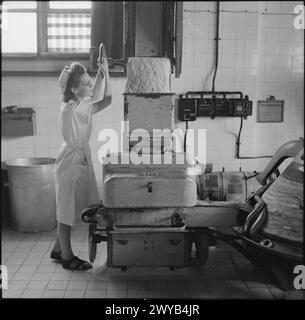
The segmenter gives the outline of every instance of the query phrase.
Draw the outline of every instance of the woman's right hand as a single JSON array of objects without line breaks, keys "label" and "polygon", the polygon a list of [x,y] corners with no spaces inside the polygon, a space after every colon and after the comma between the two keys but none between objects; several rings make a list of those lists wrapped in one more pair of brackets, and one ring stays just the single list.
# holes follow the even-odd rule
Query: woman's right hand
[{"label": "woman's right hand", "polygon": [[104,57],[103,56],[102,61],[101,63],[98,58],[98,63],[97,63],[99,70],[100,71],[101,71],[104,76],[108,75],[109,71],[109,69],[108,62],[106,57]]},{"label": "woman's right hand", "polygon": [[100,71],[101,71],[104,76],[108,74],[109,70],[105,45],[102,42],[99,47],[99,56],[97,62],[98,67]]}]

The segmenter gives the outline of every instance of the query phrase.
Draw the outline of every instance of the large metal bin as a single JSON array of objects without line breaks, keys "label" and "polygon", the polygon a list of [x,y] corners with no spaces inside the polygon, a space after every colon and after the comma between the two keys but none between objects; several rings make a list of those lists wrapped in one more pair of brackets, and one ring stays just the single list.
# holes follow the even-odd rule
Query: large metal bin
[{"label": "large metal bin", "polygon": [[196,175],[201,174],[201,168],[190,155],[181,153],[172,153],[168,152],[172,164],[165,164],[165,154],[161,155],[160,164],[154,164],[150,154],[150,164],[134,164],[131,158],[129,164],[124,164],[123,160],[129,154],[123,153],[109,155],[103,165],[103,182],[102,197],[104,206],[108,208],[151,208],[174,207],[192,207],[196,205],[197,199],[197,194]]},{"label": "large metal bin", "polygon": [[11,208],[9,221],[12,228],[21,232],[40,232],[53,229],[56,225],[56,200],[55,196],[54,167],[55,159],[51,158],[29,158],[25,159],[17,159],[6,161],[8,174],[9,195]]}]

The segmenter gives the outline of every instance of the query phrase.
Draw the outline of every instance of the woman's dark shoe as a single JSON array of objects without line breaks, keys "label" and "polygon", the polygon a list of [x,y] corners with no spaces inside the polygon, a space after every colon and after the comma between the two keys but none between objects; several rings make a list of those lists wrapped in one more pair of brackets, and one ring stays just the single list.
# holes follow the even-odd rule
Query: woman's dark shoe
[{"label": "woman's dark shoe", "polygon": [[78,270],[82,271],[87,270],[92,268],[92,265],[88,262],[84,260],[82,260],[76,256],[75,256],[70,260],[66,260],[62,259],[62,265],[64,269],[73,270]]},{"label": "woman's dark shoe", "polygon": [[62,260],[61,256],[61,252],[51,251],[50,258],[56,260],[60,261]]}]

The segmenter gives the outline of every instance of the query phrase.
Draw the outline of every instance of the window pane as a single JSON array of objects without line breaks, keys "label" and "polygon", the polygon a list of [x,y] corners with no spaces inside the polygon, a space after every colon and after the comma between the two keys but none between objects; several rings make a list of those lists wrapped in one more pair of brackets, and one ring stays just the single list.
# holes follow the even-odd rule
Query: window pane
[{"label": "window pane", "polygon": [[88,53],[90,48],[91,32],[91,14],[81,14],[59,13],[57,14],[48,14],[48,52],[75,52]]},{"label": "window pane", "polygon": [[52,9],[90,9],[91,7],[91,1],[49,1],[49,7]]},{"label": "window pane", "polygon": [[2,29],[2,53],[37,53],[37,32],[36,17],[36,13],[5,13],[6,17],[6,27]]},{"label": "window pane", "polygon": [[37,5],[36,1],[4,1],[3,4],[3,9],[34,9],[38,6]]}]

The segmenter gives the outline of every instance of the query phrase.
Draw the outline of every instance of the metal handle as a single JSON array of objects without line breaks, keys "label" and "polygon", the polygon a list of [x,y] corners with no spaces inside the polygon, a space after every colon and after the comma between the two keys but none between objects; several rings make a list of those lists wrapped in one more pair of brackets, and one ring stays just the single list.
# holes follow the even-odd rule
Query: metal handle
[{"label": "metal handle", "polygon": [[304,147],[304,141],[305,140],[301,139],[300,140],[296,140],[290,141],[282,145],[276,152],[270,161],[265,168],[263,172],[259,173],[256,177],[257,181],[262,185],[265,185],[267,182],[267,180],[286,158],[292,157],[296,157],[299,153]]},{"label": "metal handle", "polygon": [[249,230],[249,235],[253,236],[261,229],[265,222],[267,215],[267,211],[266,207],[263,207],[263,208],[256,220],[254,221]]},{"label": "metal handle", "polygon": [[243,228],[243,232],[246,233],[250,233],[250,230],[252,234],[256,232],[265,220],[266,214],[264,210],[264,203],[262,199],[257,195],[255,195],[254,198],[256,202],[254,208],[248,216],[247,215],[246,221]]},{"label": "metal handle", "polygon": [[100,63],[103,63],[106,58],[106,49],[104,44],[102,42],[99,47],[99,53],[98,60],[96,60]]},{"label": "metal handle", "polygon": [[100,210],[105,210],[106,213],[107,211],[107,210],[103,205],[102,203],[97,203],[99,204],[93,204],[82,210],[81,215],[83,221],[87,223],[95,223],[97,222],[95,217],[96,217],[97,212]]},{"label": "metal handle", "polygon": [[231,92],[224,92],[225,97],[227,95],[234,95],[232,94],[236,95],[240,95],[240,99],[243,99],[243,93],[239,91],[235,91]]},{"label": "metal handle", "polygon": [[102,42],[99,47],[99,50],[98,48],[94,46],[90,48],[89,56],[91,68],[96,68],[96,63],[103,63],[105,58],[107,58],[105,45]]}]

